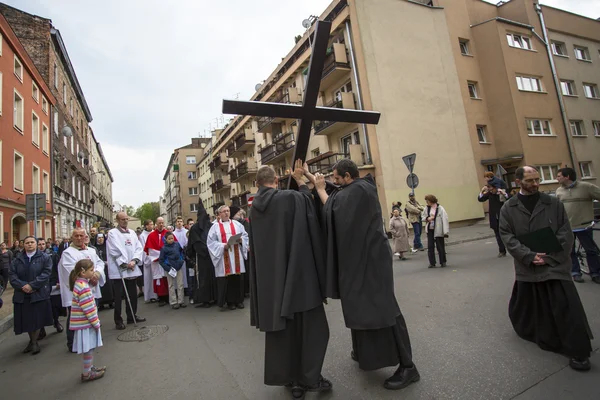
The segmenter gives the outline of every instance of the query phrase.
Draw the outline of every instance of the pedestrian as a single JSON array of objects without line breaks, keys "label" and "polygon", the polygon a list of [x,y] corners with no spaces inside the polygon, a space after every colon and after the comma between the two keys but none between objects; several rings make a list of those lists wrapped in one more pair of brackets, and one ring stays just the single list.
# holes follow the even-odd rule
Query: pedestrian
[{"label": "pedestrian", "polygon": [[217,286],[214,267],[210,255],[208,251],[207,242],[208,233],[212,225],[210,218],[201,200],[198,202],[197,221],[190,230],[190,235],[188,239],[188,255],[195,260],[197,270],[195,275],[196,285],[193,295],[194,304],[196,308],[207,308],[212,306],[217,300]]},{"label": "pedestrian", "polygon": [[[98,303],[99,309],[101,309],[107,305],[111,308],[114,308],[114,297],[113,282],[111,279],[107,279],[105,284],[101,288],[101,292],[102,296]],[[104,265],[104,273],[106,277],[109,277],[106,243],[106,237],[104,233],[98,233],[96,237],[96,252],[99,259],[103,261]]]},{"label": "pedestrian", "polygon": [[63,239],[59,247],[58,254],[59,254],[59,258],[62,257],[63,252],[69,248],[69,238],[65,237],[63,237]]},{"label": "pedestrian", "polygon": [[180,246],[175,240],[175,236],[173,232],[167,232],[164,237],[165,242],[160,251],[159,263],[164,270],[166,274],[168,282],[169,297],[169,301],[172,309],[185,308],[183,280],[183,267],[184,261],[183,252]]},{"label": "pedestrian", "polygon": [[17,240],[16,239],[13,243],[13,244],[10,249],[11,252],[13,257],[11,258],[15,258],[18,254],[17,254],[19,251],[19,241]]},{"label": "pedestrian", "polygon": [[163,268],[159,263],[160,251],[164,244],[164,238],[167,231],[164,227],[164,220],[162,217],[158,217],[155,224],[155,228],[148,236],[144,247],[144,251],[150,259],[153,282],[153,290],[157,296],[158,300],[158,306],[163,307],[168,303],[169,299],[168,282]]},{"label": "pedestrian", "polygon": [[95,273],[95,265],[91,260],[83,259],[78,261],[69,276],[69,285],[72,292],[72,297],[70,317],[70,325],[69,329],[74,332],[74,337],[73,348],[76,353],[83,354],[83,370],[81,377],[81,382],[87,382],[99,379],[103,377],[107,367],[96,367],[93,365],[94,353],[94,349],[102,346],[101,327],[96,304],[90,285],[90,280],[94,279]]},{"label": "pedestrian", "polygon": [[0,276],[2,279],[2,286],[6,289],[8,285],[9,279],[9,273],[10,267],[12,263],[13,257],[13,253],[7,247],[6,243],[0,243]]},{"label": "pedestrian", "polygon": [[[181,216],[177,216],[175,229],[173,230],[176,240],[182,250],[187,247],[188,241],[188,235],[187,237],[188,230],[184,226],[183,219]],[[188,284],[187,267],[184,258],[184,263],[182,269],[183,282],[184,292],[188,292]],[[184,293],[184,295],[181,295],[182,297],[187,294]]]},{"label": "pedestrian", "polygon": [[370,175],[360,179],[357,165],[349,159],[342,159],[333,168],[333,180],[338,187],[328,194],[324,176],[319,174],[313,177],[305,166],[305,174],[315,186],[319,198],[324,206],[323,212],[327,249],[327,297],[341,299],[345,323],[351,331],[352,347],[351,358],[357,361],[361,370],[374,370],[399,365],[394,374],[384,381],[384,388],[391,390],[402,389],[421,378],[412,359],[412,351],[407,327],[394,293],[393,264],[392,251],[384,230],[382,212],[374,180]]},{"label": "pedestrian", "polygon": [[506,249],[499,232],[499,217],[501,208],[509,197],[505,190],[497,186],[498,183],[491,184],[489,183],[482,188],[478,196],[478,201],[481,202],[489,201],[489,226],[494,232],[498,246],[499,251],[497,257],[501,258],[506,256]]},{"label": "pedestrian", "polygon": [[[241,223],[230,219],[230,208],[225,205],[218,208],[219,216],[219,221],[213,224],[209,232],[207,239],[207,246],[214,265],[218,289],[218,299],[217,304],[222,312],[228,308],[231,310],[244,308],[243,283],[241,278],[241,274],[245,273],[244,261],[247,257],[249,242],[248,235]],[[232,236],[236,236],[237,240],[232,243],[228,242]]]},{"label": "pedestrian", "polygon": [[24,240],[24,250],[12,262],[9,274],[11,285],[14,289],[13,299],[14,307],[14,316],[13,321],[15,334],[19,335],[25,332],[29,334],[29,342],[23,353],[38,354],[41,350],[38,343],[40,330],[44,327],[53,325],[49,280],[52,270],[52,261],[49,256],[38,249],[36,239],[32,236],[27,236]]},{"label": "pedestrian", "polygon": [[190,230],[194,223],[194,220],[192,218],[188,218],[187,222],[186,223],[185,228],[188,230]]},{"label": "pedestrian", "polygon": [[[540,348],[563,354],[570,358],[570,367],[576,370],[585,371],[590,369],[591,340],[592,336],[584,309],[575,286],[571,278],[571,263],[569,255],[572,249],[574,238],[564,205],[555,197],[539,192],[540,178],[539,172],[532,166],[524,166],[515,171],[516,182],[520,187],[519,195],[510,198],[500,212],[500,233],[508,252],[513,256],[516,276],[509,305],[509,316],[515,331],[521,338],[536,343]],[[539,237],[541,231],[549,228],[555,236],[559,250],[546,250],[539,246],[547,247],[548,239],[541,243],[524,244],[526,237]]]},{"label": "pedestrian", "polygon": [[58,255],[59,248],[60,244],[60,241],[58,239],[53,242],[52,249],[53,252]]},{"label": "pedestrian", "polygon": [[[152,262],[151,258],[143,251],[140,269],[142,270],[143,284],[143,292],[145,303],[155,303],[157,300],[157,296],[153,288],[153,279],[151,266]],[[143,248],[144,248],[149,235],[154,229],[154,222],[150,219],[144,220],[144,229],[138,238]]]},{"label": "pedestrian", "polygon": [[[245,211],[239,207],[235,206],[230,206],[230,212],[232,216],[232,219],[238,222],[243,225],[246,231],[250,236],[249,225],[249,221],[246,217]],[[249,283],[250,283],[249,273],[249,269],[248,260],[244,260],[245,268],[245,273],[241,274],[243,282],[242,286],[243,290],[243,297],[249,297],[250,289]]]},{"label": "pedestrian", "polygon": [[409,200],[406,205],[405,209],[408,219],[411,224],[413,228],[413,233],[414,237],[413,244],[413,252],[419,251],[424,251],[424,247],[421,240],[422,226],[422,213],[424,208],[416,199],[414,193],[409,193]]},{"label": "pedestrian", "polygon": [[97,239],[98,229],[95,227],[91,227],[89,236],[90,238],[90,245],[94,247],[95,247],[97,243]]},{"label": "pedestrian", "polygon": [[13,252],[13,259],[16,259],[24,250],[24,240],[19,240],[17,243],[16,249]]},{"label": "pedestrian", "polygon": [[[564,205],[570,224],[573,229],[584,227],[594,220],[593,200],[600,201],[600,187],[587,182],[578,181],[575,170],[571,168],[563,168],[558,170],[557,179],[561,186],[556,191],[556,196]],[[591,278],[593,282],[600,284],[600,266],[599,249],[593,238],[593,231],[590,229],[579,229],[574,233],[584,250],[590,271]],[[571,274],[575,282],[583,283],[584,281],[575,247],[574,245],[571,254],[571,259],[572,265]]]},{"label": "pedestrian", "polygon": [[[51,249],[47,248],[47,241],[43,238],[37,238],[37,244],[38,250],[49,256],[52,261],[52,272],[49,278],[50,296],[50,300],[52,307],[52,315],[54,322],[54,326],[57,332],[60,333],[64,330],[59,321],[59,316],[67,316],[63,306],[60,296],[60,290],[58,286],[58,264],[59,260],[57,254],[53,253]],[[46,332],[45,327],[41,327],[38,339],[38,341],[46,337]]]},{"label": "pedestrian", "polygon": [[264,381],[266,385],[281,386],[290,384],[293,398],[303,398],[306,391],[330,391],[333,385],[321,375],[329,337],[329,329],[323,302],[325,295],[325,255],[314,203],[310,191],[303,180],[304,170],[302,162],[297,162],[292,177],[298,185],[300,191],[278,190],[278,179],[273,168],[266,166],[261,167],[256,174],[256,183],[259,189],[253,201],[251,224],[249,262],[252,294],[250,300],[251,324],[265,334],[265,358]]},{"label": "pedestrian", "polygon": [[400,210],[401,202],[399,207],[393,210],[392,216],[389,222],[389,229],[392,234],[393,244],[394,256],[398,256],[400,260],[407,260],[403,253],[410,251],[410,248],[408,239],[409,233],[408,228],[408,224],[400,214]]},{"label": "pedestrian", "polygon": [[[137,292],[136,280],[141,274],[139,266],[143,250],[135,232],[127,227],[129,218],[125,212],[119,212],[116,216],[117,227],[109,230],[106,247],[109,276],[108,277],[112,282],[114,297],[114,319],[116,330],[123,330],[126,328],[122,318],[122,299],[125,290],[127,323],[145,322],[146,319],[137,315]],[[130,304],[126,304],[129,300]]]},{"label": "pedestrian", "polygon": [[70,352],[75,352],[73,349],[73,331],[69,329],[71,311],[72,295],[72,291],[70,288],[69,277],[71,272],[79,260],[88,259],[95,264],[94,275],[89,281],[94,299],[98,300],[102,298],[101,288],[105,283],[107,278],[104,272],[104,262],[100,259],[95,251],[87,247],[84,242],[86,234],[84,228],[75,228],[72,232],[71,243],[67,249],[62,252],[58,266],[60,290],[63,307],[68,308],[69,315],[67,319],[67,347]]},{"label": "pedestrian", "polygon": [[446,267],[447,259],[445,249],[445,239],[449,233],[449,221],[448,216],[444,208],[439,204],[436,196],[430,194],[425,196],[426,206],[422,214],[422,218],[426,223],[425,232],[426,230],[428,241],[428,248],[429,268],[436,268],[436,263],[435,250],[437,247],[438,255],[440,260],[441,268]]}]

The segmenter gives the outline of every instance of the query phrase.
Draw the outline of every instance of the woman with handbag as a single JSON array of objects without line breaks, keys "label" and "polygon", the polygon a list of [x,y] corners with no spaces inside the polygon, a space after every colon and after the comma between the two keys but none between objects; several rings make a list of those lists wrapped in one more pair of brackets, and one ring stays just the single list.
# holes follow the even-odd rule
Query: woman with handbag
[{"label": "woman with handbag", "polygon": [[430,194],[424,197],[427,204],[422,213],[422,218],[426,223],[425,229],[427,234],[428,246],[429,268],[435,268],[436,266],[435,248],[437,248],[440,261],[441,267],[446,267],[447,262],[445,248],[445,239],[449,233],[449,223],[448,216],[444,208],[439,204],[436,196]]}]

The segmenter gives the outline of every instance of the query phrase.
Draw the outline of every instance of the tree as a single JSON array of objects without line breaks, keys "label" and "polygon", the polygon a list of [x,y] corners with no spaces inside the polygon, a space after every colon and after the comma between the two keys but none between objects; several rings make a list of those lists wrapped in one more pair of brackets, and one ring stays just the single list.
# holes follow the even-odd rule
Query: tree
[{"label": "tree", "polygon": [[137,209],[133,215],[137,218],[139,218],[142,223],[148,219],[155,221],[160,215],[160,208],[158,202],[147,202],[137,208]]}]

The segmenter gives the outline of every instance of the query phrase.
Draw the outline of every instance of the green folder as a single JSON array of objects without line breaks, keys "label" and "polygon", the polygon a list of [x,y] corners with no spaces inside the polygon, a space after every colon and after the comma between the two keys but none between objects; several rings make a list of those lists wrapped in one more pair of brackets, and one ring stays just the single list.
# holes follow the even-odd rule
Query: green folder
[{"label": "green folder", "polygon": [[517,240],[532,251],[538,253],[543,253],[548,254],[560,252],[564,250],[551,227],[547,227],[542,229],[522,235],[517,236]]}]

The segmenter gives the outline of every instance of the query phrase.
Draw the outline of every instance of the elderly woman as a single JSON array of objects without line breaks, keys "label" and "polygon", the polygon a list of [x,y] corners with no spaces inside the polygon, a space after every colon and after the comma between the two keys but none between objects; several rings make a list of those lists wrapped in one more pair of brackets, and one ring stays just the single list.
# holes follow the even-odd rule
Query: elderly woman
[{"label": "elderly woman", "polygon": [[407,222],[404,220],[400,214],[400,208],[395,208],[392,213],[392,216],[389,222],[389,229],[392,235],[394,249],[395,253],[394,255],[399,257],[401,261],[402,260],[406,260],[404,253],[409,251],[410,247],[408,239],[409,234]]},{"label": "elderly woman", "polygon": [[9,273],[11,285],[14,289],[13,301],[14,305],[14,331],[16,335],[27,332],[30,339],[29,343],[23,352],[35,354],[40,352],[38,337],[41,328],[53,325],[52,309],[50,299],[51,289],[49,285],[49,279],[52,272],[52,260],[48,255],[37,249],[37,241],[33,236],[29,236],[24,239],[24,250],[13,262]]},{"label": "elderly woman", "polygon": [[436,196],[430,194],[424,197],[427,205],[424,209],[422,215],[422,219],[426,224],[426,230],[428,241],[428,246],[429,268],[435,268],[436,266],[435,248],[437,247],[441,268],[446,267],[445,239],[449,232],[449,223],[448,216],[444,208],[439,204]]}]

